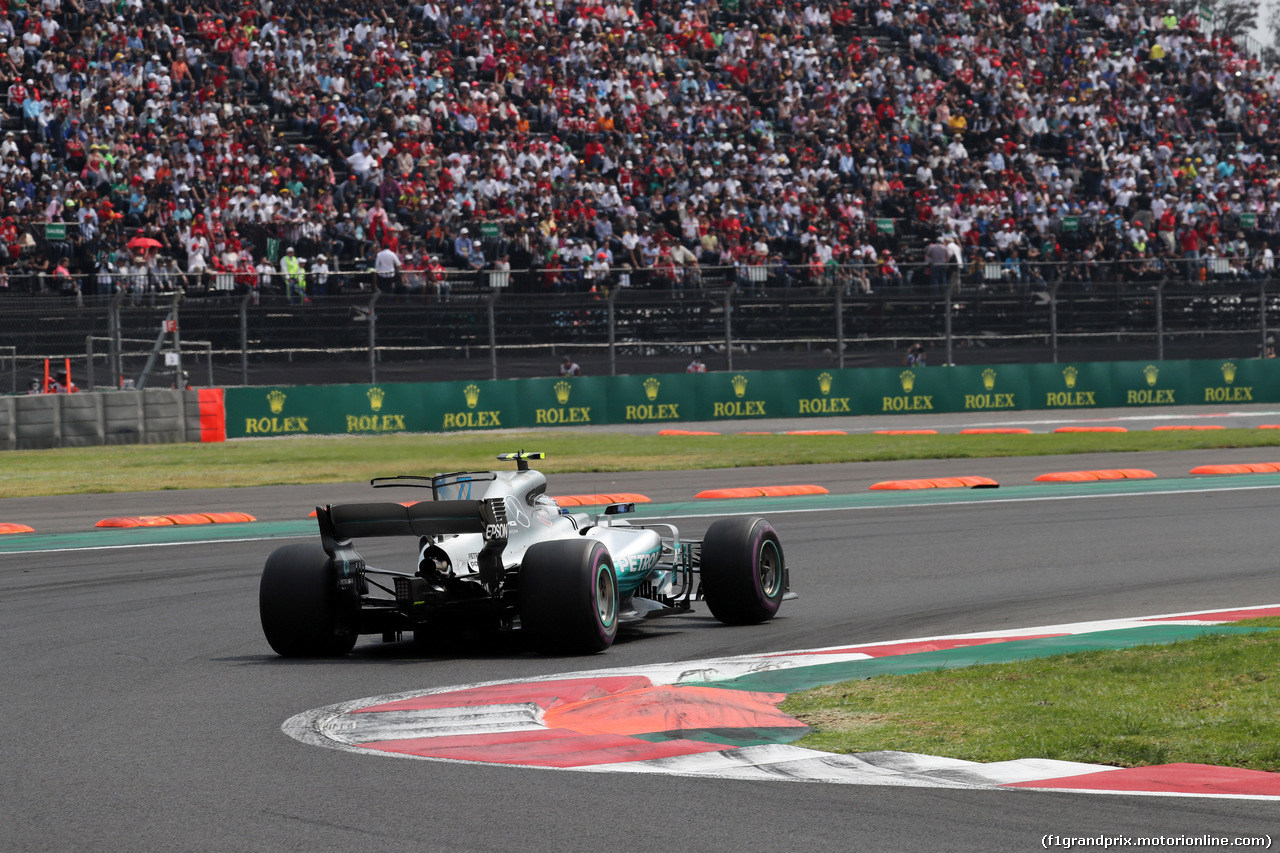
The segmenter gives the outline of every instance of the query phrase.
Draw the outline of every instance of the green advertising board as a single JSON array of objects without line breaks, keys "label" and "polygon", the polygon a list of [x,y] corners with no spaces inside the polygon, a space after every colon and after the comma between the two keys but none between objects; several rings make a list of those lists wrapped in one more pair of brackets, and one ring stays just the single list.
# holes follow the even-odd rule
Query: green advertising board
[{"label": "green advertising board", "polygon": [[[609,388],[612,381],[609,377],[566,377],[514,380],[519,409],[522,414],[522,425],[539,427],[565,425],[586,425],[598,423],[609,423]],[[532,413],[532,423],[528,422]]]},{"label": "green advertising board", "polygon": [[1280,366],[1273,360],[1243,359],[1229,359],[1217,361],[1188,361],[1189,379],[1188,404],[1224,404],[1271,403],[1280,402],[1280,384],[1276,381],[1280,373]]},{"label": "green advertising board", "polygon": [[1189,370],[1187,361],[1165,361],[1161,362],[1110,362],[1113,405],[1122,406],[1183,405],[1193,403],[1189,393]]},{"label": "green advertising board", "polygon": [[698,408],[698,380],[715,374],[636,374],[611,378],[608,413],[611,423],[654,423],[660,426],[678,426],[680,422],[704,419]]},{"label": "green advertising board", "polygon": [[948,369],[947,391],[941,395],[944,404],[952,411],[995,411],[1025,409],[1030,407],[1030,391],[1029,374],[1025,365],[1015,364],[953,367]]},{"label": "green advertising board", "polygon": [[465,431],[529,426],[528,419],[522,416],[518,393],[518,386],[515,380],[477,381],[434,383],[431,413],[428,420],[432,425],[430,431],[439,432]]},{"label": "green advertising board", "polygon": [[836,416],[872,413],[867,405],[871,399],[863,392],[863,377],[866,371],[852,369],[796,370],[780,372],[776,375],[782,391],[782,414],[787,417]]},{"label": "green advertising board", "polygon": [[782,383],[777,380],[777,372],[751,371],[735,372],[718,372],[693,375],[696,381],[697,394],[695,410],[700,412],[699,419],[710,420],[778,417],[784,413],[784,399]]},{"label": "green advertising board", "polygon": [[865,375],[860,383],[860,393],[867,396],[866,411],[876,414],[923,413],[949,410],[943,402],[945,396],[949,401],[951,390],[948,385],[951,368],[939,367],[911,367],[907,368],[870,368],[862,371]]},{"label": "green advertising board", "polygon": [[420,432],[429,430],[424,396],[433,386],[426,384],[302,386],[271,388],[231,388],[226,390],[228,437],[293,435],[300,434],[372,434],[388,432]]},{"label": "green advertising board", "polygon": [[1111,389],[1111,372],[1109,363],[1085,362],[1061,364],[1035,364],[1027,366],[1029,381],[1029,409],[1069,409],[1106,407],[1116,405]]},{"label": "green advertising board", "polygon": [[335,416],[340,420],[341,431],[350,434],[373,434],[391,432],[418,431],[427,425],[426,412],[423,402],[423,391],[430,387],[423,384],[389,384],[380,385],[328,386],[333,390],[326,407],[328,416]]},{"label": "green advertising board", "polygon": [[397,384],[227,388],[225,393],[228,437],[437,432],[626,423],[677,427],[688,422],[761,418],[804,418],[849,415],[1140,407],[1174,405],[1280,403],[1280,360],[1237,359],[1227,360],[1073,363],[725,372]]},{"label": "green advertising board", "polygon": [[340,413],[338,398],[351,394],[350,389],[361,386],[294,386],[288,387],[230,388],[226,390],[227,426],[227,437],[300,435],[305,434],[335,434],[345,432],[345,422]]}]

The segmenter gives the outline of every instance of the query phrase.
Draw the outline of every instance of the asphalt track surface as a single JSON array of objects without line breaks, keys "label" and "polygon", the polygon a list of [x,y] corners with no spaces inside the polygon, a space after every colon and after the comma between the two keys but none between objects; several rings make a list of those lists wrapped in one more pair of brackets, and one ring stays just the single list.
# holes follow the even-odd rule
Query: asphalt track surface
[{"label": "asphalt track surface", "polygon": [[[192,851],[831,850],[1039,850],[1042,836],[1254,835],[1277,832],[1276,805],[1258,801],[888,788],[595,774],[361,756],[304,746],[281,733],[281,723],[296,713],[347,699],[491,680],[667,661],[1274,602],[1280,600],[1274,522],[1280,505],[1280,475],[1261,475],[1219,491],[1105,491],[1071,498],[1052,484],[1026,486],[1038,472],[1096,467],[1147,467],[1167,479],[1206,462],[1275,461],[1265,450],[1115,456],[919,462],[631,475],[565,475],[552,480],[553,495],[611,489],[643,492],[661,503],[684,501],[704,487],[812,481],[865,500],[867,485],[880,479],[975,474],[996,477],[1010,491],[959,493],[945,502],[768,512],[782,538],[800,597],[765,626],[722,627],[704,614],[649,624],[598,656],[549,658],[528,653],[514,639],[488,644],[463,636],[435,650],[364,637],[352,656],[338,661],[285,661],[271,654],[258,625],[256,597],[261,563],[276,542],[250,540],[135,547],[125,535],[94,541],[91,525],[104,515],[234,509],[253,513],[287,534],[315,503],[370,498],[361,484],[0,501],[0,520],[30,522],[41,531],[64,532],[75,550],[4,553],[13,537],[0,541],[0,630],[5,656],[0,722],[0,850]],[[687,536],[701,534],[709,518],[676,519]]]}]

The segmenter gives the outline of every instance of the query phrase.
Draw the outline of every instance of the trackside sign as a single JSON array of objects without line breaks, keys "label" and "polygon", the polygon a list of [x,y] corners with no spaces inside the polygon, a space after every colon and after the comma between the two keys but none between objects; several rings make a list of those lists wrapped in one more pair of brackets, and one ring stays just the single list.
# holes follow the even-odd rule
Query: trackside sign
[{"label": "trackside sign", "polygon": [[495,429],[624,424],[678,425],[682,422],[875,414],[1143,407],[1280,402],[1280,360],[1226,359],[1186,361],[1094,362],[769,371],[715,371],[699,374],[671,373],[462,382],[226,388],[227,434],[229,438],[322,434],[374,434],[404,432],[460,432]]}]

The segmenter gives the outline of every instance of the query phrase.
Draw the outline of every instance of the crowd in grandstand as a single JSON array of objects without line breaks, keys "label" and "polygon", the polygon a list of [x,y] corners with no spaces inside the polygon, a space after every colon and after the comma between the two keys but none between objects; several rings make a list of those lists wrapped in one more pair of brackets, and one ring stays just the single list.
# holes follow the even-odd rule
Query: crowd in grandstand
[{"label": "crowd in grandstand", "polygon": [[706,267],[738,267],[747,285],[820,281],[861,292],[909,281],[937,286],[957,267],[992,285],[1033,288],[1055,280],[1239,277],[1269,274],[1280,189],[1280,81],[1228,41],[1205,37],[1196,19],[1141,0],[1073,4],[1039,0],[960,0],[950,3],[741,0],[408,0],[170,0],[0,0],[0,79],[8,88],[0,156],[0,288],[68,290],[254,284],[291,254],[327,278],[395,252],[406,281],[437,290],[451,271],[535,270],[528,286],[544,290],[587,289],[606,282],[690,286]]}]

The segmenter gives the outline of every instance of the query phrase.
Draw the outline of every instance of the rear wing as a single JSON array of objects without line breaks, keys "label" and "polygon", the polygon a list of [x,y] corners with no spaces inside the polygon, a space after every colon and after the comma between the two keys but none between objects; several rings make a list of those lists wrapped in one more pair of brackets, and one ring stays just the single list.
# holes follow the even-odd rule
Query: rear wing
[{"label": "rear wing", "polygon": [[424,501],[407,505],[389,502],[331,505],[317,508],[316,513],[323,547],[339,570],[340,584],[365,570],[365,563],[350,541],[354,538],[445,535],[475,533],[482,534],[484,544],[477,557],[481,579],[496,596],[499,589],[503,571],[502,555],[509,537],[505,500],[500,498],[477,500]]},{"label": "rear wing", "polygon": [[[424,501],[407,505],[391,502],[380,502],[332,505],[316,509],[322,535],[328,533],[340,541],[356,538],[484,533],[486,539],[506,538],[507,523],[504,499]],[[491,525],[501,529],[485,531]]]}]

